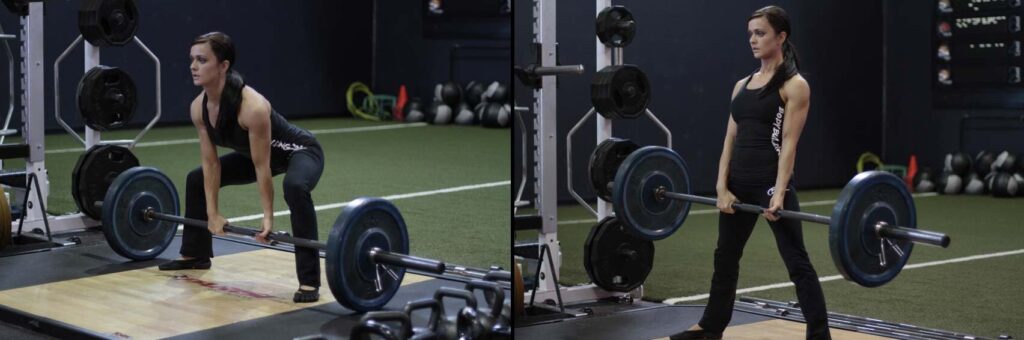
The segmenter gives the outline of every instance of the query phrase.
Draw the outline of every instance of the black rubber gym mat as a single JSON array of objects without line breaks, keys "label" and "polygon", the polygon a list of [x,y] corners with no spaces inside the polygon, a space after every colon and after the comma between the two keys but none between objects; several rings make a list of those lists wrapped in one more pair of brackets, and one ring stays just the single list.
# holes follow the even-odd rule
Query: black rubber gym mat
[{"label": "black rubber gym mat", "polygon": [[[641,303],[636,310],[601,315],[570,318],[562,321],[515,328],[514,333],[517,339],[652,339],[665,337],[683,331],[698,322],[704,310],[704,305],[664,305],[649,303]],[[730,326],[759,322],[774,319],[768,317],[734,310]]]}]

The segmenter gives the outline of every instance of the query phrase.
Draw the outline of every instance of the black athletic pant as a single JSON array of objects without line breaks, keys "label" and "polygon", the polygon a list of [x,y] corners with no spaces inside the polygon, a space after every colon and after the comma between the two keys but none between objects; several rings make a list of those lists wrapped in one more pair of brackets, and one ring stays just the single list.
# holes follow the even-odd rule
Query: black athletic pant
[{"label": "black athletic pant", "polygon": [[[323,154],[318,146],[293,152],[286,165],[272,170],[274,176],[284,172],[283,190],[284,198],[291,212],[290,216],[293,232],[293,236],[313,240],[318,240],[317,217],[310,193],[317,184],[324,167]],[[233,151],[220,157],[221,178],[220,187],[252,183],[256,181],[256,173],[251,159],[247,156]],[[202,167],[191,170],[187,177],[185,212],[185,217],[203,220],[207,219],[204,183]],[[320,264],[318,250],[306,248],[296,248],[295,254],[297,275],[300,285],[320,287]],[[207,229],[197,228],[184,228],[182,239],[181,255],[199,258],[213,257],[211,233]]]},{"label": "black athletic pant", "polygon": [[[699,324],[701,328],[713,332],[723,332],[730,321],[736,296],[740,260],[746,243],[760,215],[737,211],[733,214],[719,213],[719,237],[714,256],[714,271],[709,301]],[[808,339],[829,339],[830,335],[827,323],[827,313],[823,294],[818,277],[810,262],[803,243],[801,221],[793,219],[780,219],[769,224],[775,237],[778,249],[788,271],[790,279],[795,285],[800,307],[807,324],[806,335]],[[746,185],[729,183],[728,188],[740,202],[768,207],[772,196],[768,192],[774,185]],[[794,188],[790,185],[786,191],[783,210],[799,211],[799,202]]]}]

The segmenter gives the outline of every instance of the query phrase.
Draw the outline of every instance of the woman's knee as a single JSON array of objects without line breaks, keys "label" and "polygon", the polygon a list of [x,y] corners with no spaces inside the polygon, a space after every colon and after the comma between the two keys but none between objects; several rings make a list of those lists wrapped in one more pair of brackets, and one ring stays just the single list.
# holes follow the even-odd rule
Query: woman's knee
[{"label": "woman's knee", "polygon": [[309,198],[311,189],[307,182],[300,179],[288,178],[286,177],[282,184],[284,193],[285,200],[288,202],[296,202],[300,200],[304,200]]}]

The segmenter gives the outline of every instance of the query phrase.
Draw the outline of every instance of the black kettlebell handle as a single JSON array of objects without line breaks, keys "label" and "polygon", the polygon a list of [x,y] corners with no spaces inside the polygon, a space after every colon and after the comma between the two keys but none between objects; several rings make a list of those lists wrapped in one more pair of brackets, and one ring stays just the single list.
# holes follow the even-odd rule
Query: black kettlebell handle
[{"label": "black kettlebell handle", "polygon": [[433,298],[441,305],[439,317],[445,320],[446,316],[443,306],[444,306],[443,300],[445,297],[458,299],[466,301],[466,306],[476,310],[477,306],[477,302],[474,295],[469,290],[447,287],[442,287],[436,291]]},{"label": "black kettlebell handle", "polygon": [[405,305],[403,313],[407,315],[411,319],[413,311],[430,308],[431,312],[428,321],[428,326],[427,328],[431,330],[436,329],[440,315],[444,315],[443,309],[443,305],[437,300],[430,298],[426,298],[418,300],[410,301]]},{"label": "black kettlebell handle", "polygon": [[[366,325],[365,330],[372,333],[361,333],[364,334],[376,334],[388,337],[375,331],[385,330],[391,331],[391,334],[399,338],[406,338],[412,335],[412,325],[409,316],[402,312],[394,311],[378,311],[365,314],[360,320],[360,325]],[[383,322],[397,322],[401,325],[400,334],[395,334],[392,328]],[[357,333],[354,328],[353,334]],[[383,327],[375,326],[382,325]]]},{"label": "black kettlebell handle", "polygon": [[373,334],[377,335],[385,339],[392,340],[397,340],[402,339],[387,325],[373,320],[369,320],[366,322],[361,322],[353,328],[350,334],[350,339],[355,340],[367,340],[371,339],[370,335]]},{"label": "black kettlebell handle", "polygon": [[472,293],[477,290],[488,291],[492,293],[493,295],[490,300],[486,301],[487,305],[491,308],[490,312],[492,320],[497,320],[501,315],[501,306],[505,299],[504,291],[501,286],[494,282],[483,281],[479,280],[473,280],[466,284],[465,288]]}]

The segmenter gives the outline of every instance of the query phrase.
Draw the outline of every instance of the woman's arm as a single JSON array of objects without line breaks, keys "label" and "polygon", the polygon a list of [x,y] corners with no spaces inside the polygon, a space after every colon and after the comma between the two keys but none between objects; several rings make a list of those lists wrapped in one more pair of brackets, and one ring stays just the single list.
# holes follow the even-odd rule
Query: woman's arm
[{"label": "woman's arm", "polygon": [[797,145],[805,123],[809,109],[810,88],[805,79],[797,75],[786,82],[780,91],[780,95],[785,103],[784,123],[782,129],[782,144],[779,154],[777,178],[775,185],[775,191],[768,208],[763,214],[768,221],[776,221],[775,212],[783,208],[786,189],[793,172]]},{"label": "woman's arm", "polygon": [[785,104],[785,113],[782,131],[782,141],[778,164],[778,169],[775,196],[783,195],[793,172],[797,145],[807,118],[809,109],[810,89],[806,81],[798,74],[784,84],[781,91]]},{"label": "woman's arm", "polygon": [[[727,129],[720,158],[719,165],[718,179],[716,185],[716,190],[720,192],[727,191],[727,180],[729,172],[729,164],[731,160],[733,145],[737,131],[737,126],[730,112],[727,124]],[[735,84],[733,92],[731,96],[731,100],[734,99],[746,82],[746,78],[740,80]]]},{"label": "woman's arm", "polygon": [[[270,169],[271,139],[270,109],[269,105],[260,95],[251,95],[244,99],[239,112],[239,125],[248,131],[250,146],[250,152],[256,175],[256,181],[260,194],[265,223],[272,221],[273,213],[273,189],[272,174]],[[255,94],[254,91],[248,90],[246,94]]]},{"label": "woman's arm", "polygon": [[210,140],[202,116],[202,103],[198,98],[193,103],[191,109],[191,116],[193,123],[197,128],[200,145],[201,161],[201,165],[203,173],[207,213],[208,217],[219,216],[218,205],[218,196],[220,185],[221,170],[216,148]]}]

